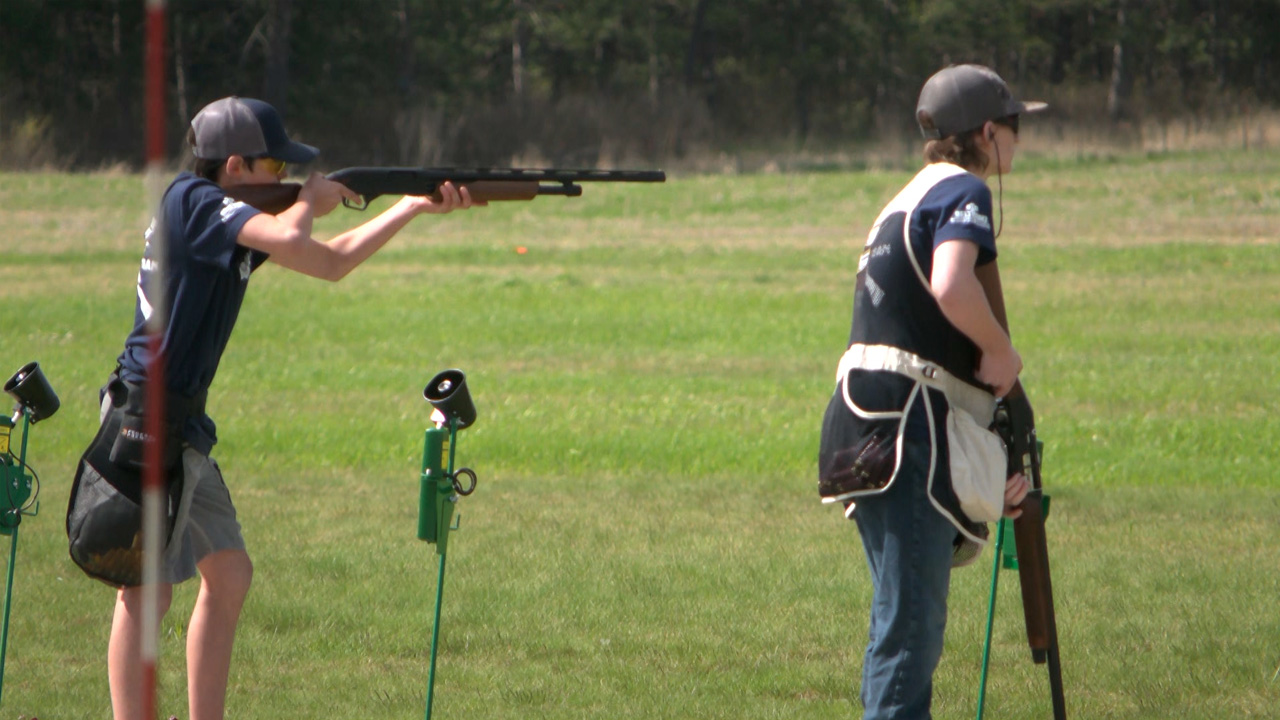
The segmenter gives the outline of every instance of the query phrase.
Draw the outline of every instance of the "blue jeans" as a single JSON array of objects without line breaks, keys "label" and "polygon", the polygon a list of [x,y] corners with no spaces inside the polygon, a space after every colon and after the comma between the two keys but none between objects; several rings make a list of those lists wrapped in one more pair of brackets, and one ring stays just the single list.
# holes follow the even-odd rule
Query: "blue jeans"
[{"label": "blue jeans", "polygon": [[929,720],[933,678],[943,647],[953,542],[957,532],[954,526],[933,507],[928,497],[929,442],[906,439],[902,466],[893,485],[881,495],[859,499],[853,515],[861,536],[874,588],[868,643],[864,661],[860,699],[864,707],[864,720]]}]

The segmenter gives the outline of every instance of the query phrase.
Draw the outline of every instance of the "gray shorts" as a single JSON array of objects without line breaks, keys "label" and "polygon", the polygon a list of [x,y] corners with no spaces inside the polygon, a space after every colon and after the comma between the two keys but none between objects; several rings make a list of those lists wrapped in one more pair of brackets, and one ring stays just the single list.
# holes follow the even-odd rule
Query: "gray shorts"
[{"label": "gray shorts", "polygon": [[162,573],[163,581],[177,584],[195,576],[199,562],[209,555],[224,550],[245,550],[245,543],[232,501],[216,461],[188,447],[183,453],[184,475],[183,490],[171,542],[165,551]]},{"label": "gray shorts", "polygon": [[[183,451],[184,479],[183,491],[170,543],[165,550],[161,571],[161,582],[177,584],[196,576],[198,563],[209,555],[224,550],[246,550],[245,543],[230,496],[216,461],[190,448]],[[101,410],[101,418],[105,419],[110,407],[110,397],[105,397]]]}]

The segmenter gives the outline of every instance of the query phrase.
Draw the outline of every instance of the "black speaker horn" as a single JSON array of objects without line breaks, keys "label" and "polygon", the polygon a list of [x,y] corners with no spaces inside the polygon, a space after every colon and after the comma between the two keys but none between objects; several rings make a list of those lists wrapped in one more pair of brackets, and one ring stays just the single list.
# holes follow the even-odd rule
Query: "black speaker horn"
[{"label": "black speaker horn", "polygon": [[461,370],[449,369],[439,373],[428,383],[423,392],[424,398],[449,421],[456,420],[458,430],[471,426],[476,421],[477,413],[466,385],[465,375]]},{"label": "black speaker horn", "polygon": [[53,415],[60,408],[60,400],[51,387],[37,362],[30,362],[25,365],[4,384],[4,391],[15,399],[20,407],[29,413],[30,420],[33,424]]}]

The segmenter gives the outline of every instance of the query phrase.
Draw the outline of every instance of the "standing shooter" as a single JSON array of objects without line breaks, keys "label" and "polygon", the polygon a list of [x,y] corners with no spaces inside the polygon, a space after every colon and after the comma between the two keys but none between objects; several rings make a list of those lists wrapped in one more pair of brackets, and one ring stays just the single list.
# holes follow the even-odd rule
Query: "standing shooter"
[{"label": "standing shooter", "polygon": [[1004,311],[996,263],[998,226],[994,224],[989,179],[1011,172],[1021,114],[1043,109],[1045,104],[1019,102],[996,72],[982,66],[963,65],[944,68],[923,84],[915,117],[925,138],[925,166],[882,211],[871,229],[859,260],[849,347],[839,365],[836,388],[824,416],[819,463],[819,489],[824,502],[841,503],[857,524],[874,588],[860,694],[866,720],[930,718],[933,675],[942,653],[951,568],[973,562],[987,537],[987,523],[1016,514],[1029,486],[1021,473],[1007,478],[1004,447],[991,428],[996,398],[1006,395],[1016,383],[1023,362],[998,319]]},{"label": "standing shooter", "polygon": [[[375,218],[324,243],[312,238],[313,219],[331,212],[344,198],[357,199],[354,192],[313,172],[301,187],[296,203],[274,216],[227,197],[227,190],[239,185],[278,183],[285,175],[286,163],[306,163],[318,156],[318,149],[290,140],[277,110],[263,101],[228,96],[205,107],[194,118],[187,138],[195,158],[194,172],[181,172],[164,193],[159,212],[149,229],[140,272],[134,325],[102,396],[103,428],[80,464],[67,522],[74,556],[88,573],[118,587],[107,665],[115,720],[137,720],[144,712],[143,670],[140,655],[142,588],[127,575],[113,574],[107,552],[77,554],[77,542],[89,543],[110,534],[111,514],[105,497],[136,489],[141,453],[138,432],[142,393],[152,361],[147,325],[158,299],[168,311],[161,346],[166,394],[166,468],[170,490],[169,533],[161,568],[158,615],[163,616],[170,604],[173,585],[200,575],[200,586],[187,633],[188,701],[191,720],[217,720],[223,717],[233,640],[253,569],[228,490],[210,452],[216,442],[215,424],[204,411],[204,402],[233,329],[253,271],[267,260],[306,275],[337,282],[376,252],[417,215],[446,213],[475,206],[467,190],[444,182],[436,199],[406,196]],[[163,288],[164,299],[151,297],[153,287]],[[119,528],[131,538],[137,527]],[[163,239],[164,253],[154,246]]]}]

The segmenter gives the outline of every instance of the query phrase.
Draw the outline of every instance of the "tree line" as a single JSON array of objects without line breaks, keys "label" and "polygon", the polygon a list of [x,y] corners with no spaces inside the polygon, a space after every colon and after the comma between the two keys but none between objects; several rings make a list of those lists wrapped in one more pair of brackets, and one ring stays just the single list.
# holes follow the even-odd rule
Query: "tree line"
[{"label": "tree line", "polygon": [[[168,0],[168,144],[178,159],[189,119],[204,103],[228,94],[261,97],[283,110],[292,133],[323,148],[325,164],[500,164],[540,162],[575,166],[667,162],[695,153],[747,147],[796,148],[861,142],[914,130],[911,119],[918,88],[930,73],[951,62],[978,62],[994,67],[1023,96],[1050,100],[1055,119],[1102,128],[1172,117],[1208,118],[1280,100],[1280,0],[468,0]],[[114,164],[139,165],[142,155],[144,0],[5,0],[0,5],[0,166],[90,168]]]}]

